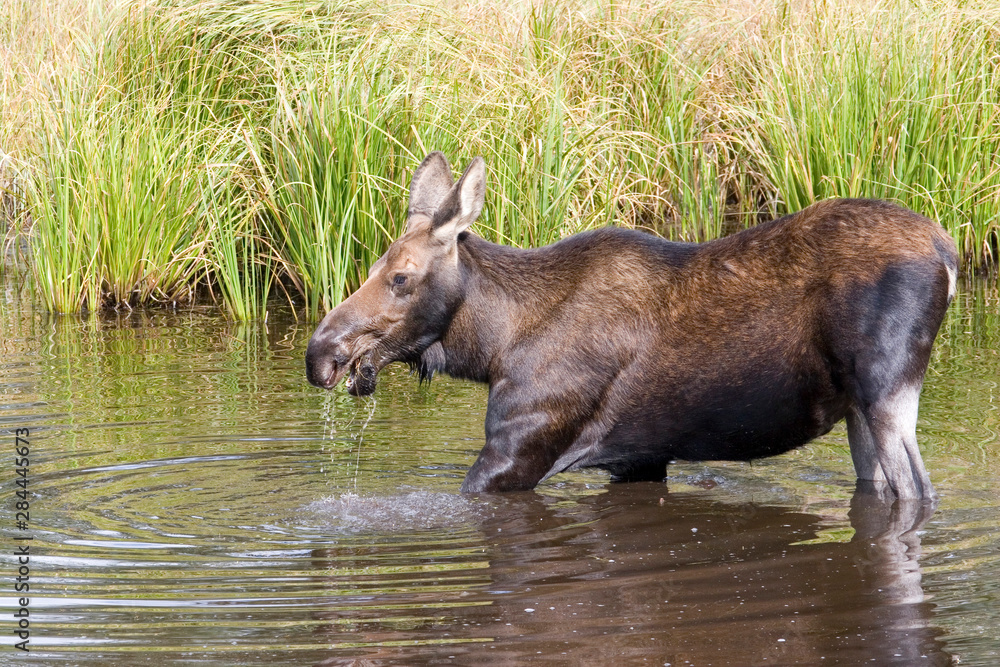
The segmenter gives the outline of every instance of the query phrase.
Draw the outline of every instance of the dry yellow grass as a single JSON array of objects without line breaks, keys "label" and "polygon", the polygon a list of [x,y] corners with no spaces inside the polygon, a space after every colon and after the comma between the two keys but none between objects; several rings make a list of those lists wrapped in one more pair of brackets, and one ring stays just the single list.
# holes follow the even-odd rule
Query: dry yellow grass
[{"label": "dry yellow grass", "polygon": [[0,6],[0,71],[2,78],[0,113],[0,149],[20,160],[30,153],[30,135],[38,126],[53,90],[53,81],[58,76],[88,66],[101,26],[121,9],[121,4],[115,0],[59,0],[55,2],[38,2],[34,0],[5,0]]},{"label": "dry yellow grass", "polygon": [[[302,292],[311,315],[341,299],[397,229],[407,176],[426,151],[442,149],[458,163],[482,153],[491,168],[490,200],[478,230],[492,239],[533,246],[597,224],[643,225],[672,238],[701,241],[832,195],[889,198],[938,219],[951,231],[971,268],[995,264],[1000,236],[1000,7],[988,0],[942,1],[572,0],[397,2],[301,0],[65,0],[48,7],[31,0],[9,0],[0,10],[4,102],[0,114],[0,150],[38,186],[34,248],[39,289],[81,279],[85,294],[70,288],[57,310],[159,293],[151,272],[153,247],[141,248],[142,256],[106,258],[96,240],[119,216],[181,181],[192,183],[187,214],[194,244],[158,255],[195,261],[189,279],[219,290],[234,313],[233,298],[261,304],[275,278]],[[147,237],[160,214],[152,208],[122,238]],[[150,169],[115,157],[142,154],[162,168]],[[38,268],[74,255],[84,265]],[[111,275],[114,264],[133,267],[122,279]]]}]

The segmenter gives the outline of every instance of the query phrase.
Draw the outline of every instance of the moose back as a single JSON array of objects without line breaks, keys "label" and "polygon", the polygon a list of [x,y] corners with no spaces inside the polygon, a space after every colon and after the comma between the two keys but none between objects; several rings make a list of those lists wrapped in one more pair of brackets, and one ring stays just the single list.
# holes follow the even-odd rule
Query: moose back
[{"label": "moose back", "polygon": [[483,209],[486,184],[485,163],[476,157],[456,184],[445,156],[434,151],[413,174],[406,231],[371,268],[367,282],[325,317],[310,340],[306,354],[307,376],[312,384],[330,389],[346,376],[349,393],[372,394],[379,370],[395,360],[409,363],[426,379],[438,372],[489,384],[484,446],[461,487],[468,492],[528,489],[558,472],[581,467],[605,468],[615,481],[662,480],[672,460],[748,460],[787,452],[823,434],[845,417],[856,475],[902,497],[932,499],[934,491],[917,446],[915,431],[919,396],[934,339],[956,289],[957,255],[954,243],[938,223],[896,205],[872,200],[830,200],[728,237],[701,244],[674,243],[632,229],[604,228],[578,234],[546,247],[526,250],[490,243],[467,231]]}]

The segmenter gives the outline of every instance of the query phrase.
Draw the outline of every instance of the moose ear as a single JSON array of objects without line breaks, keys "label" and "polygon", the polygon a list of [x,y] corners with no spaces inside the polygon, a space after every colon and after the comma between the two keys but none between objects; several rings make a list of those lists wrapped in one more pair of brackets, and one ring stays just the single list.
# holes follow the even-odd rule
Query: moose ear
[{"label": "moose ear", "polygon": [[409,208],[409,217],[420,214],[432,219],[452,189],[452,180],[451,169],[447,160],[442,152],[434,151],[427,155],[415,171],[411,181]]},{"label": "moose ear", "polygon": [[472,225],[480,215],[484,205],[486,186],[486,172],[485,163],[482,157],[475,157],[452,190],[447,200],[434,215],[433,225],[435,236],[444,240],[453,240]]}]

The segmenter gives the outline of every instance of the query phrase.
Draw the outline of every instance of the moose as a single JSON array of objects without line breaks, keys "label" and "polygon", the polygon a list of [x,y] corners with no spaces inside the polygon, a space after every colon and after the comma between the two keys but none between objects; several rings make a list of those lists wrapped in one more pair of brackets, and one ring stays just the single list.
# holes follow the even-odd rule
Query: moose
[{"label": "moose", "polygon": [[856,477],[900,498],[937,499],[916,442],[918,402],[933,343],[956,288],[958,258],[955,243],[937,221],[879,200],[831,199],[705,244],[672,242],[639,230],[609,227],[579,233],[542,248],[522,249],[491,243],[469,231],[484,207],[487,169],[481,156],[474,159],[456,184],[444,154],[433,151],[412,175],[406,229],[373,266],[361,287],[325,316],[307,345],[306,378],[316,386],[332,390],[345,376],[348,393],[365,396],[375,391],[378,371],[393,361],[406,362],[426,381],[437,372],[489,384],[484,446],[461,486],[463,493],[527,490],[559,472],[584,467],[605,469],[615,482],[663,480],[670,461],[749,460],[785,453],[825,433],[844,418]]}]

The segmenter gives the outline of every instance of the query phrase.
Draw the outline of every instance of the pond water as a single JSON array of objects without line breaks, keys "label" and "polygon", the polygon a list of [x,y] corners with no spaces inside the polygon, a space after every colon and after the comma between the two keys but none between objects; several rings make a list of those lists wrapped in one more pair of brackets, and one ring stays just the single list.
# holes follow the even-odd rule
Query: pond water
[{"label": "pond water", "polygon": [[[753,463],[671,465],[668,484],[611,485],[600,471],[559,475],[533,492],[469,498],[457,493],[462,477],[482,445],[486,388],[442,377],[422,386],[399,365],[384,370],[373,400],[318,390],[305,382],[303,355],[313,325],[298,322],[278,306],[265,323],[233,324],[206,310],[135,312],[93,320],[48,315],[35,308],[8,277],[0,303],[0,489],[4,542],[0,563],[0,664],[89,665],[179,665],[648,664],[653,665],[1000,664],[1000,291],[984,282],[965,285],[944,326],[926,383],[918,436],[942,502],[932,516],[913,505],[884,506],[855,491],[844,427],[799,452]],[[30,654],[15,649],[21,595],[28,596]],[[29,465],[23,478],[15,469],[15,430],[28,429]],[[17,593],[18,549],[28,546],[30,593]],[[30,516],[19,528],[15,515],[19,479],[27,479]]]}]

